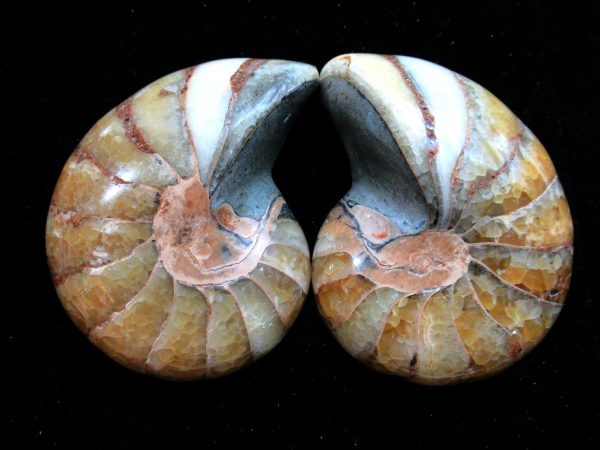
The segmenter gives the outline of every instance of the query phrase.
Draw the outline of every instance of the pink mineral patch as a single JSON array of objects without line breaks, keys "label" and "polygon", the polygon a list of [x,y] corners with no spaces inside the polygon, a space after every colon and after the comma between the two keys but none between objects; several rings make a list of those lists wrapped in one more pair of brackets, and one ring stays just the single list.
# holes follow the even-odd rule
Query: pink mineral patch
[{"label": "pink mineral patch", "polygon": [[[273,225],[274,215],[278,214],[282,201],[275,204],[260,223],[251,219],[238,217],[229,205],[223,206],[213,215],[207,190],[195,176],[165,189],[161,196],[160,205],[153,222],[153,237],[160,251],[160,256],[165,268],[176,280],[188,285],[214,284],[246,275],[251,271],[269,242],[269,233]],[[235,234],[250,240],[250,244],[243,244]]]},{"label": "pink mineral patch", "polygon": [[460,237],[452,233],[427,231],[419,234],[400,238],[387,245],[375,254],[378,264],[376,268],[370,268],[366,267],[361,270],[367,277],[380,283],[397,289],[404,292],[411,292],[437,288],[451,285],[467,273],[470,260],[468,246]]}]

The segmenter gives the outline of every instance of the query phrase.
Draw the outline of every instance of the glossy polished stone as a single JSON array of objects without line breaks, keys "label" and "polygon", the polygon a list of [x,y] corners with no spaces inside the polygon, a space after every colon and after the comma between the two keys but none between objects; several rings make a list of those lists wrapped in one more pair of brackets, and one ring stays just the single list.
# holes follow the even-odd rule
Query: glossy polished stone
[{"label": "glossy polished stone", "polygon": [[46,229],[47,255],[59,297],[68,313],[83,332],[110,357],[134,370],[177,380],[222,376],[238,369],[267,353],[280,341],[297,316],[309,287],[310,273],[309,251],[304,235],[271,178],[270,170],[295,113],[319,81],[314,66],[278,60],[231,59],[215,61],[170,74],[147,86],[100,119],[85,136],[64,167],[52,199]]},{"label": "glossy polished stone", "polygon": [[355,54],[334,57],[320,73],[325,100],[344,140],[352,165],[353,187],[328,216],[319,233],[313,256],[313,286],[321,314],[342,346],[357,359],[378,370],[425,384],[444,384],[488,376],[506,368],[525,355],[543,338],[558,316],[567,292],[571,273],[573,249],[573,229],[567,201],[547,151],[529,129],[499,100],[475,82],[430,62],[411,57]]}]

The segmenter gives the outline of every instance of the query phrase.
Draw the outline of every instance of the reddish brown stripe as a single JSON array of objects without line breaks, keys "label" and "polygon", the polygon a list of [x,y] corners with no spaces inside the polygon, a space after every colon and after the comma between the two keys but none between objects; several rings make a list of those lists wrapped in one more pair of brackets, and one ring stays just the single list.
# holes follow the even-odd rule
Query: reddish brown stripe
[{"label": "reddish brown stripe", "polygon": [[519,341],[520,338],[519,335],[514,335],[511,333],[508,337],[508,344],[509,348],[508,349],[509,355],[513,360],[518,358],[521,354],[523,350],[521,343]]},{"label": "reddish brown stripe", "polygon": [[490,184],[503,173],[507,172],[511,164],[514,160],[516,156],[518,147],[519,147],[522,137],[522,130],[519,134],[512,139],[514,143],[513,148],[507,159],[501,167],[497,171],[487,178],[472,186],[471,187],[468,196],[471,197],[479,190],[489,185]]},{"label": "reddish brown stripe", "polygon": [[228,107],[226,114],[225,119],[219,140],[219,146],[212,158],[213,158],[209,167],[207,184],[209,184],[218,161],[220,159],[230,126],[235,105],[238,99],[240,92],[248,80],[255,72],[258,68],[267,61],[263,59],[248,59],[241,64],[236,71],[230,78],[230,85],[232,94],[229,100]]},{"label": "reddish brown stripe", "polygon": [[195,163],[195,172],[197,173],[199,164],[198,163],[198,159],[194,144],[193,139],[186,116],[186,101],[187,93],[189,86],[189,82],[196,68],[196,66],[189,68],[185,70],[184,77],[184,83],[181,89],[180,94],[180,103],[182,114],[183,126],[187,142],[189,144],[193,159]]},{"label": "reddish brown stripe", "polygon": [[81,268],[77,267],[79,268],[74,268],[56,275],[53,277],[53,281],[55,288],[56,288],[63,284],[66,279],[75,274],[78,273],[82,272],[84,268]]},{"label": "reddish brown stripe", "polygon": [[145,153],[151,154],[155,153],[151,146],[147,143],[135,122],[135,119],[132,107],[132,101],[130,97],[116,108],[116,114],[123,122],[125,133],[129,141],[132,142],[137,149]]},{"label": "reddish brown stripe", "polygon": [[130,186],[137,187],[144,189],[160,194],[161,190],[155,187],[146,184],[127,181],[121,178],[114,174],[110,171],[91,154],[81,146],[79,146],[74,150],[73,154],[77,159],[78,163],[85,160],[96,166],[108,179],[111,182],[118,184],[126,184]]},{"label": "reddish brown stripe", "polygon": [[[462,212],[462,207],[458,203],[460,198],[456,195],[457,183],[463,163],[466,150],[470,144],[473,127],[473,117],[471,100],[467,89],[465,80],[457,74],[454,74],[459,83],[464,96],[467,112],[467,123],[465,139],[451,175],[451,184],[450,207],[448,212],[448,216],[445,228],[451,227],[457,210]],[[453,225],[456,226],[457,222]]]},{"label": "reddish brown stripe", "polygon": [[435,159],[435,157],[439,150],[435,133],[435,119],[429,108],[426,101],[418,89],[410,76],[405,70],[395,56],[391,55],[384,55],[384,58],[392,64],[399,72],[417,101],[420,110],[425,124],[428,141],[428,158],[431,167]]},{"label": "reddish brown stripe", "polygon": [[[464,79],[458,76],[457,75],[457,80],[458,80],[465,99],[466,106],[467,112],[467,130],[464,143],[462,147],[451,176],[451,186],[453,191],[454,191],[459,174],[460,169],[464,158],[464,153],[466,149],[470,143],[473,123],[472,114],[472,108],[470,98],[466,88]],[[454,197],[452,194],[451,199],[453,203]]]},{"label": "reddish brown stripe", "polygon": [[196,68],[196,65],[185,70],[184,77],[184,84],[182,88],[181,89],[181,93],[182,99],[185,99],[189,85],[189,82]]},{"label": "reddish brown stripe", "polygon": [[258,68],[266,62],[266,60],[260,59],[249,59],[242,63],[239,67],[234,74],[230,77],[230,85],[233,93],[232,97],[237,95],[241,90],[247,81],[254,73]]},{"label": "reddish brown stripe", "polygon": [[347,81],[349,80],[350,74],[349,72],[351,63],[351,55],[347,55],[340,58],[346,62],[346,70],[344,75],[344,79]]},{"label": "reddish brown stripe", "polygon": [[78,146],[72,154],[76,157],[78,163],[84,160],[88,161],[95,166],[112,182],[118,184],[127,184],[131,185],[136,183],[128,182],[114,174],[98,161],[95,157],[82,147]]}]

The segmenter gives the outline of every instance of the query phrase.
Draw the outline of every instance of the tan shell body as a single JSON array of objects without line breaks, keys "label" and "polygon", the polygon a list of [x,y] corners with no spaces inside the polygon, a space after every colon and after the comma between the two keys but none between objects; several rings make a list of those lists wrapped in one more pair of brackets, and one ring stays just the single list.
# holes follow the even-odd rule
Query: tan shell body
[{"label": "tan shell body", "polygon": [[310,269],[309,252],[303,233],[270,178],[270,170],[291,117],[316,83],[317,71],[309,65],[274,60],[234,59],[211,62],[174,73],[154,82],[108,113],[88,132],[65,165],[53,195],[46,230],[47,254],[59,297],[75,324],[106,354],[133,370],[179,380],[221,376],[236,370],[270,351],[282,338],[297,316],[309,286]]}]

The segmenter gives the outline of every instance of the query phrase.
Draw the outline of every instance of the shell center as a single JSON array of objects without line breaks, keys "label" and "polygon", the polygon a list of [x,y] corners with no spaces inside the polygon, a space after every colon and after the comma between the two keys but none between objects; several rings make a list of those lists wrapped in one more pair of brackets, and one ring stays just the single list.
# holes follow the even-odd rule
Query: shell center
[{"label": "shell center", "polygon": [[467,273],[470,260],[469,247],[458,235],[450,232],[425,231],[416,235],[401,237],[389,243],[374,254],[383,270],[372,270],[366,275],[380,283],[389,285],[406,292],[437,288],[450,285],[454,283]]},{"label": "shell center", "polygon": [[[248,224],[242,223],[236,228],[237,222],[231,217],[233,213],[226,208],[220,208],[213,214],[207,190],[196,176],[166,188],[162,193],[159,207],[153,221],[154,239],[160,251],[160,257],[166,270],[177,280],[186,284],[202,284],[205,278],[204,274],[218,270],[241,259],[249,251],[249,246],[241,244],[239,233],[243,234]],[[221,215],[228,220],[219,220]]]}]

